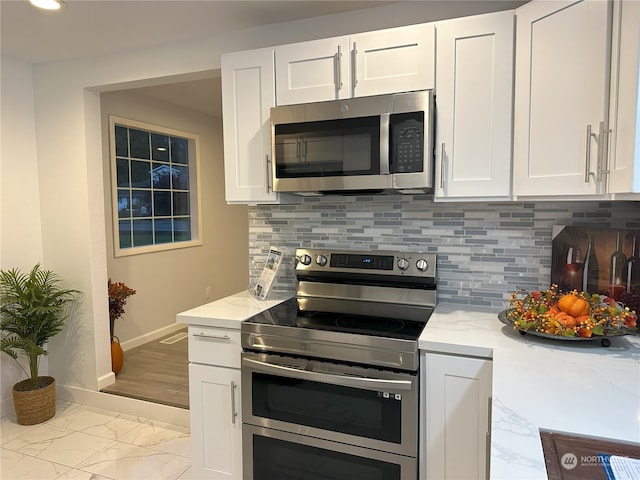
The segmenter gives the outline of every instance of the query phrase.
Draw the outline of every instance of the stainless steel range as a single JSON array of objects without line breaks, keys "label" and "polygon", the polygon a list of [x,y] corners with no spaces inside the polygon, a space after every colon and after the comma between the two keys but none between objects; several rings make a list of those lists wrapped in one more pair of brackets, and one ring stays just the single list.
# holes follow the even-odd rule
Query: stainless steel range
[{"label": "stainless steel range", "polygon": [[242,348],[243,476],[245,480],[350,480],[358,479],[416,480],[418,475],[419,363],[418,339],[436,304],[436,259],[434,254],[381,251],[370,252],[298,249],[296,253],[297,292],[295,297],[245,321],[241,326]]}]

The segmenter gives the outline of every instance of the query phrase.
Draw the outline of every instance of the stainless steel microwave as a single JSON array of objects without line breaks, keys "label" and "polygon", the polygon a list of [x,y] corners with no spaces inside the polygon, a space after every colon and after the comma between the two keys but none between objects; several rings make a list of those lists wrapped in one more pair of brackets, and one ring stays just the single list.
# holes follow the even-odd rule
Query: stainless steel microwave
[{"label": "stainless steel microwave", "polygon": [[433,90],[420,91],[278,107],[271,109],[273,187],[275,191],[309,195],[336,193],[429,193],[433,191],[434,162],[433,147],[433,125],[434,105]]}]

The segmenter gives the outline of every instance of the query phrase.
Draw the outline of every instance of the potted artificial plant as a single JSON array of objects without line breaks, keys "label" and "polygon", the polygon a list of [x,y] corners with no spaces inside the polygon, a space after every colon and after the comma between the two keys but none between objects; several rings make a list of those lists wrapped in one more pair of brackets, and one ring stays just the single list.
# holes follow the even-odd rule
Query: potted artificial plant
[{"label": "potted artificial plant", "polygon": [[[29,378],[13,385],[13,399],[18,424],[30,425],[44,422],[55,415],[55,380],[52,376],[39,376],[39,361],[41,356],[49,354],[45,347],[49,339],[61,331],[70,312],[69,308],[77,299],[80,292],[76,290],[60,288],[60,278],[51,271],[42,268],[41,264],[36,264],[28,274],[22,272],[18,269],[0,270],[0,331],[4,334],[0,340],[0,350],[13,358]],[[27,360],[29,371],[19,362],[19,354],[24,354]]]}]

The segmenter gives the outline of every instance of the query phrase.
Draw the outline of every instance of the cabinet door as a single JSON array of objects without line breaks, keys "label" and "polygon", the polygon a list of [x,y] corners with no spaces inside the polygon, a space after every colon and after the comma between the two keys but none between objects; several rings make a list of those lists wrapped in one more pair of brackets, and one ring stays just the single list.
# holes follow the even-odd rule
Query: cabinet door
[{"label": "cabinet door", "polygon": [[275,105],[274,98],[274,86],[273,49],[263,49],[253,51],[225,54],[221,60],[224,154],[225,176],[225,200],[230,203],[289,203],[292,197],[277,195],[271,188],[272,181],[269,158],[271,141],[270,108]]},{"label": "cabinet door", "polygon": [[610,173],[609,192],[614,193],[640,193],[640,84],[638,75],[640,54],[640,1],[625,1],[614,3],[612,72],[611,79],[611,105],[610,114],[612,133],[609,169]]},{"label": "cabinet door", "polygon": [[598,0],[562,1],[547,2],[534,0],[517,9],[514,128],[514,195],[573,195],[604,193],[602,182],[597,183],[591,172],[596,172],[599,154],[596,139],[588,131],[598,135],[600,123],[604,121],[608,96],[609,51],[608,46],[610,2]]},{"label": "cabinet door", "polygon": [[489,415],[492,375],[492,361],[450,355],[423,353],[424,365],[424,402],[425,414],[423,427],[426,431],[424,458],[427,479],[476,479],[487,478],[488,466],[487,440],[490,433]]},{"label": "cabinet door", "polygon": [[192,452],[193,458],[192,470],[197,478],[237,480],[242,478],[242,452],[241,432],[242,424],[241,413],[240,370],[190,363],[189,368],[189,384]]},{"label": "cabinet door", "polygon": [[435,59],[435,30],[433,24],[420,24],[415,26],[402,27],[358,34],[350,36],[350,43],[352,59],[352,96],[356,97],[428,89],[434,89]]},{"label": "cabinet door", "polygon": [[508,11],[436,23],[437,44],[436,93],[437,100],[436,165],[436,198],[457,197],[509,197],[511,184],[511,153],[514,22],[513,11]]},{"label": "cabinet door", "polygon": [[279,46],[275,50],[276,90],[276,100],[278,105],[284,105],[341,99],[350,97],[350,69],[348,37],[335,37],[337,38],[324,39]]}]

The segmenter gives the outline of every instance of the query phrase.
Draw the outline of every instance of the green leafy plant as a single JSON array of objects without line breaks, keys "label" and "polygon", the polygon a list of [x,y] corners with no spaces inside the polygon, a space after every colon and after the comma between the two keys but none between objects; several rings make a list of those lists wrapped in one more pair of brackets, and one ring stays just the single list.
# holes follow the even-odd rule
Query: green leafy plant
[{"label": "green leafy plant", "polygon": [[[61,331],[70,313],[70,306],[78,299],[80,292],[73,289],[64,289],[59,286],[60,280],[56,274],[37,263],[27,275],[18,269],[0,270],[0,329],[3,333],[3,337],[0,341],[0,350],[14,359],[29,378],[31,389],[38,389],[39,357],[48,354],[45,345],[49,339]],[[29,371],[28,373],[18,360],[18,353],[23,352],[28,361]]]}]

